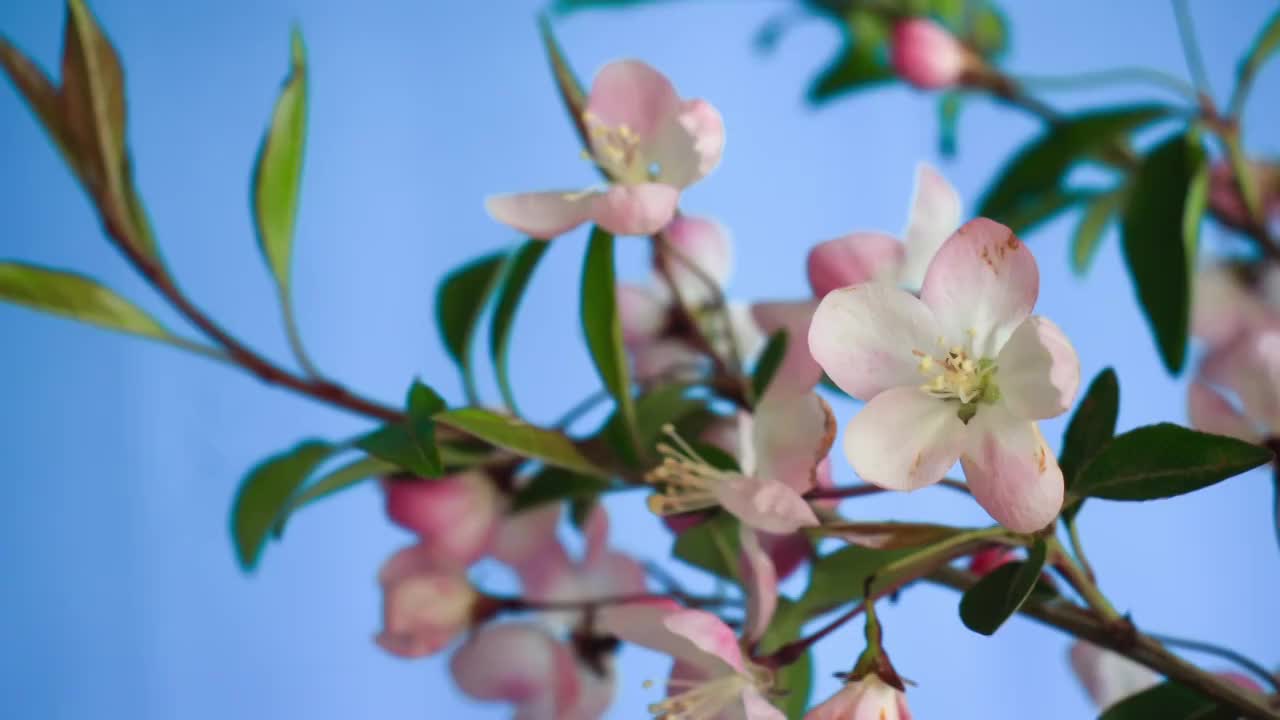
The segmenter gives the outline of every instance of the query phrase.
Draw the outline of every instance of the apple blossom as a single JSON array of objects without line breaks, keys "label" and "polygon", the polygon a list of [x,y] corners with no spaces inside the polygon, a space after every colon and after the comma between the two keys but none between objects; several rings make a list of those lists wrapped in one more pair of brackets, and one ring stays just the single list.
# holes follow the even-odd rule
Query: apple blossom
[{"label": "apple blossom", "polygon": [[919,163],[916,168],[914,189],[902,240],[877,232],[856,232],[820,243],[809,252],[807,260],[808,277],[814,300],[758,303],[751,308],[755,320],[767,334],[785,328],[792,340],[774,382],[805,388],[812,388],[821,377],[821,370],[813,359],[806,342],[812,317],[820,299],[835,289],[873,281],[882,281],[914,291],[919,289],[929,263],[943,243],[960,226],[962,215],[961,201],[954,187],[931,164]]},{"label": "apple blossom", "polygon": [[376,638],[378,644],[392,654],[409,658],[435,654],[470,626],[481,598],[459,567],[440,563],[433,548],[419,544],[401,549],[384,564],[378,575],[383,595],[384,628]]},{"label": "apple blossom", "polygon": [[977,62],[975,56],[948,30],[936,22],[926,18],[912,18],[894,24],[891,46],[891,61],[894,69],[900,78],[920,89],[938,89],[952,86],[960,82],[964,76]]},{"label": "apple blossom", "polygon": [[1199,270],[1195,278],[1191,325],[1191,333],[1206,343],[1210,350],[1229,344],[1245,333],[1266,329],[1280,329],[1280,263],[1266,262],[1259,266],[1251,268],[1225,263],[1214,264]]},{"label": "apple blossom", "polygon": [[959,458],[975,498],[998,522],[1016,531],[1031,533],[1055,519],[1064,497],[1063,476],[1035,421],[1056,416],[1071,406],[1079,384],[1079,362],[1072,344],[1052,322],[1030,314],[1038,294],[1039,274],[1033,255],[1007,227],[981,217],[963,226],[944,243],[927,270],[920,297],[877,282],[833,291],[820,302],[807,337],[814,357],[838,386],[867,405],[846,428],[843,449],[862,479],[888,489],[911,491],[937,482]]},{"label": "apple blossom", "polygon": [[723,620],[707,611],[684,609],[673,603],[640,603],[603,608],[599,615],[599,628],[621,639],[671,656],[676,660],[667,686],[668,698],[650,705],[649,710],[656,718],[680,718],[684,720],[710,720],[714,718],[742,718],[746,720],[783,720],[786,716],[769,702],[768,695],[773,689],[773,673],[768,668],[755,664],[742,648],[753,646],[769,623],[777,603],[777,581],[767,556],[756,541],[754,533],[744,526],[740,530],[748,604],[746,634],[740,640]]},{"label": "apple blossom", "polygon": [[383,481],[387,514],[392,521],[418,535],[440,560],[465,566],[475,562],[487,552],[497,526],[502,517],[505,503],[490,479],[485,474],[472,471],[434,480],[409,480],[387,479]]},{"label": "apple blossom", "polygon": [[[1246,334],[1232,343],[1209,354],[1202,363],[1198,377],[1189,388],[1189,413],[1192,426],[1202,431],[1231,436],[1250,442],[1262,443],[1266,438],[1280,436],[1280,329]],[[1234,394],[1239,400],[1243,410],[1238,410],[1217,388],[1221,388]]]},{"label": "apple blossom", "polygon": [[722,507],[752,528],[774,534],[792,533],[801,528],[819,525],[819,520],[801,494],[814,486],[816,469],[832,444],[834,430],[828,406],[813,392],[795,393],[768,393],[752,414],[739,412],[739,472],[715,467],[668,427],[668,441],[657,446],[664,459],[661,465],[645,477],[659,488],[649,499],[649,508],[663,516]]},{"label": "apple blossom", "polygon": [[682,100],[666,77],[648,65],[637,60],[621,60],[606,65],[594,79],[581,120],[587,134],[588,156],[604,173],[610,182],[605,189],[537,192],[492,196],[485,203],[492,218],[531,236],[548,240],[590,220],[616,235],[648,235],[658,231],[674,218],[681,190],[709,173],[718,164],[724,144],[724,130],[718,110],[703,100]]},{"label": "apple blossom", "polygon": [[1146,667],[1112,651],[1101,648],[1085,641],[1077,641],[1071,648],[1069,654],[1072,668],[1097,708],[1105,709],[1123,699],[1156,685],[1160,682],[1160,676]]},{"label": "apple blossom", "polygon": [[912,720],[904,693],[886,683],[874,672],[858,680],[847,683],[835,694],[819,705],[808,711],[804,720]]},{"label": "apple blossom", "polygon": [[[646,575],[642,566],[633,558],[608,547],[609,522],[607,513],[603,506],[598,506],[592,510],[583,528],[586,545],[582,559],[576,562],[567,560],[567,553],[542,553],[548,558],[534,566],[526,564],[518,569],[526,590],[526,597],[538,601],[574,601],[613,598],[646,592]],[[571,618],[577,614],[568,613]]]}]

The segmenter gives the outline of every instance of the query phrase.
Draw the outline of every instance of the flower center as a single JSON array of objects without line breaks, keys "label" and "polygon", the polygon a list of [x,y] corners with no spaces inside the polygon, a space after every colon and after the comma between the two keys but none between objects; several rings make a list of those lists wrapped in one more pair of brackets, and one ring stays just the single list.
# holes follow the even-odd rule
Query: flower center
[{"label": "flower center", "polygon": [[588,111],[582,115],[589,138],[590,152],[583,152],[602,166],[618,183],[633,184],[647,182],[657,176],[655,171],[646,160],[641,152],[639,135],[626,124],[611,126],[605,123],[596,115]]},{"label": "flower center", "polygon": [[961,404],[960,417],[967,422],[976,412],[978,404],[989,404],[999,400],[1000,394],[994,380],[997,367],[992,358],[976,358],[971,348],[959,345],[947,347],[943,339],[939,338],[938,345],[946,351],[938,357],[914,348],[911,353],[919,358],[918,370],[927,380],[919,388],[928,395],[946,401],[954,401]]},{"label": "flower center", "polygon": [[[745,673],[733,672],[705,680],[695,681],[672,679],[667,682],[668,691],[681,690],[662,701],[648,705],[648,711],[653,714],[655,720],[706,720],[720,716],[728,706],[741,701],[743,691],[754,686],[762,692],[767,692],[771,683],[771,674],[765,669],[750,665]],[[653,682],[645,682],[646,687],[652,686]]]},{"label": "flower center", "polygon": [[723,480],[739,474],[715,467],[701,455],[668,424],[662,430],[671,442],[660,442],[656,447],[663,459],[661,464],[646,474],[645,480],[658,489],[648,500],[648,508],[656,514],[665,516],[715,507],[719,504],[714,491],[715,485]]}]

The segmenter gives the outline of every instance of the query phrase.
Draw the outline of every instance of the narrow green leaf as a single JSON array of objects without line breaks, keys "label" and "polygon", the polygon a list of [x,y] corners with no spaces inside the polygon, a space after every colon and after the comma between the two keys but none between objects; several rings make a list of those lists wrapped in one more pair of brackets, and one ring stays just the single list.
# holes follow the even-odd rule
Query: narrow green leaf
[{"label": "narrow green leaf", "polygon": [[513,452],[525,457],[586,475],[606,479],[611,476],[608,471],[596,466],[582,454],[566,436],[560,433],[533,426],[517,418],[473,407],[447,411],[435,416],[436,423],[450,427],[496,446]]},{"label": "narrow green leaf", "polygon": [[1119,392],[1118,379],[1114,370],[1108,367],[1100,372],[1090,384],[1065,430],[1059,461],[1068,490],[1072,487],[1081,468],[1099,452],[1114,436],[1119,407]]},{"label": "narrow green leaf", "polygon": [[[638,458],[632,447],[632,440],[625,419],[619,410],[615,410],[598,434],[599,438],[608,444],[613,451],[628,464],[648,467],[654,460],[654,449],[666,425],[678,426],[693,413],[706,409],[706,400],[688,396],[689,386],[680,384],[661,385],[641,395],[635,402],[636,422],[635,442],[640,452]],[[697,437],[693,435],[682,435],[682,437]]]},{"label": "narrow green leaf", "polygon": [[490,327],[490,351],[500,392],[506,405],[515,413],[517,408],[509,377],[508,360],[511,332],[516,313],[534,270],[549,245],[543,240],[531,239],[522,244],[507,263],[507,268],[501,283]]},{"label": "narrow green leaf", "polygon": [[888,30],[883,19],[875,13],[864,10],[854,10],[849,12],[844,29],[844,42],[838,54],[818,75],[808,90],[808,101],[816,106],[841,95],[891,81],[895,77],[885,58]]},{"label": "narrow green leaf", "polygon": [[789,340],[786,329],[781,329],[771,335],[759,356],[751,380],[753,396],[757,402],[763,397],[781,364],[785,356]]},{"label": "narrow green leaf", "polygon": [[953,91],[944,93],[940,96],[937,104],[939,128],[939,154],[946,158],[953,158],[957,152],[958,122],[964,99],[964,95],[958,92]]},{"label": "narrow green leaf", "polygon": [[444,468],[435,439],[434,416],[446,408],[446,404],[436,392],[416,380],[407,394],[407,417],[403,423],[390,423],[358,439],[354,445],[369,454],[423,478],[439,477],[444,473]]},{"label": "narrow green leaf", "polygon": [[533,477],[531,481],[517,492],[512,500],[511,506],[512,512],[517,512],[547,503],[568,500],[580,500],[594,498],[611,488],[610,483],[597,477],[583,475],[556,467],[551,467],[543,470]]},{"label": "narrow green leaf", "polygon": [[585,115],[587,95],[580,82],[567,61],[554,34],[549,20],[544,16],[540,21],[540,30],[545,52],[552,70],[554,80],[563,104],[583,143],[587,142],[588,135],[585,123]]},{"label": "narrow green leaf", "polygon": [[0,37],[0,64],[16,88],[21,94],[65,160],[77,175],[81,174],[79,167],[81,161],[70,142],[63,117],[59,92],[49,77],[32,61],[5,38]]},{"label": "narrow green leaf", "polygon": [[721,513],[678,534],[673,549],[673,556],[690,565],[732,582],[739,582],[739,561],[740,549],[738,533],[739,521],[730,514]]},{"label": "narrow green leaf", "polygon": [[1024,202],[1009,210],[1000,220],[1016,233],[1021,234],[1028,233],[1075,205],[1088,202],[1095,197],[1094,193],[1072,189],[1050,188],[1034,197],[1030,197]]},{"label": "narrow green leaf", "polygon": [[971,531],[971,529],[928,523],[900,522],[841,522],[827,523],[812,530],[815,534],[828,537],[839,537],[854,545],[882,550],[916,549],[937,543]]},{"label": "narrow green leaf", "polygon": [[1098,195],[1088,202],[1073,236],[1071,254],[1071,264],[1073,271],[1079,275],[1084,275],[1097,252],[1106,227],[1122,205],[1126,197],[1126,190],[1118,189],[1111,192]]},{"label": "narrow green leaf", "polygon": [[1240,63],[1240,75],[1245,76],[1252,76],[1273,55],[1280,49],[1280,10],[1275,10],[1263,25],[1249,50]]},{"label": "narrow green leaf", "polygon": [[476,402],[478,398],[470,357],[476,326],[501,277],[505,261],[505,253],[493,253],[469,262],[446,275],[438,288],[436,298],[436,312],[437,326],[447,351],[461,371],[469,400]]},{"label": "narrow green leaf", "polygon": [[961,619],[968,628],[983,635],[991,635],[1010,617],[1016,612],[1031,594],[1044,567],[1047,555],[1045,540],[1038,540],[1032,548],[1026,561],[1004,564],[986,575],[963,595],[959,608]]},{"label": "narrow green leaf", "polygon": [[1149,720],[1157,718],[1161,720],[1228,720],[1236,715],[1228,710],[1219,708],[1214,701],[1193,690],[1173,682],[1166,682],[1128,697],[1110,706],[1099,716],[1099,720]]},{"label": "narrow green leaf", "polygon": [[811,613],[823,612],[846,603],[862,599],[867,580],[894,562],[910,557],[917,552],[916,548],[882,550],[850,545],[815,560],[811,572],[809,585],[799,603]]},{"label": "narrow green leaf", "polygon": [[273,456],[253,468],[241,484],[232,507],[231,530],[236,553],[242,569],[251,571],[258,562],[267,536],[289,506],[289,500],[311,472],[333,452],[333,446],[324,441],[308,440],[283,453]]},{"label": "narrow green leaf", "polygon": [[263,137],[254,170],[252,196],[252,205],[259,246],[278,286],[281,297],[288,298],[291,258],[304,157],[308,98],[305,49],[300,32],[296,29],[292,32],[290,71],[275,104],[270,123]]},{"label": "narrow green leaf", "polygon": [[277,538],[282,536],[286,524],[292,515],[302,508],[324,498],[355,486],[370,478],[389,474],[397,471],[397,465],[375,457],[365,456],[350,462],[322,475],[308,484],[290,498],[273,526],[272,533]]},{"label": "narrow green leaf", "polygon": [[1041,205],[1045,194],[1060,190],[1069,171],[1079,162],[1095,155],[1109,143],[1155,121],[1172,115],[1172,108],[1158,105],[1138,105],[1081,114],[1051,126],[1040,136],[1023,146],[1005,166],[983,196],[977,214],[1006,223],[1009,217],[1016,218],[1023,207]]},{"label": "narrow green leaf", "polygon": [[634,446],[638,444],[634,403],[632,397],[627,355],[623,345],[622,327],[617,312],[614,249],[614,236],[598,227],[592,230],[583,266],[581,288],[581,322],[590,354],[606,389],[614,399]]},{"label": "narrow green leaf", "polygon": [[1204,189],[1200,186],[1205,158],[1203,147],[1195,134],[1178,134],[1162,142],[1146,156],[1137,172],[1123,217],[1122,233],[1124,257],[1140,303],[1154,334],[1162,361],[1171,374],[1179,374],[1185,362],[1191,304],[1191,278],[1195,255],[1196,233],[1188,233],[1195,215],[1194,227],[1198,233],[1198,218],[1203,209]]},{"label": "narrow green leaf", "polygon": [[1272,459],[1272,451],[1233,438],[1198,432],[1174,424],[1163,423],[1138,428],[1118,436],[1081,469],[1070,491],[1073,496],[1135,501],[1166,498],[1198,490],[1265,464]]},{"label": "narrow green leaf", "polygon": [[90,278],[81,275],[15,262],[0,262],[0,300],[26,306],[37,310],[70,318],[109,329],[166,341],[176,340],[160,324],[135,305]]}]

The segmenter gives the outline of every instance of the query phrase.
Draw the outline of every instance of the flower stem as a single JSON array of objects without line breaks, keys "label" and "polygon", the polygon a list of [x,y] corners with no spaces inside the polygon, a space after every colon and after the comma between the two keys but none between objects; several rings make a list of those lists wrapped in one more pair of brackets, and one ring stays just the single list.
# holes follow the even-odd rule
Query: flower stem
[{"label": "flower stem", "polygon": [[1124,622],[1124,618],[1105,597],[1091,577],[1064,549],[1057,538],[1051,536],[1046,539],[1049,551],[1049,562],[1079,594],[1104,623]]},{"label": "flower stem", "polygon": [[1180,78],[1156,69],[1138,66],[1122,67],[1090,71],[1064,76],[1040,76],[1020,75],[1016,76],[1016,81],[1025,86],[1034,87],[1043,91],[1059,91],[1085,89],[1102,85],[1134,82],[1155,85],[1172,92],[1195,103],[1199,101],[1195,88]]},{"label": "flower stem", "polygon": [[[805,499],[811,500],[832,499],[843,499],[867,496],[887,492],[884,488],[868,484],[825,488],[815,488],[804,494]],[[936,484],[966,495],[971,494],[966,484],[962,482],[948,478],[944,478]]]},{"label": "flower stem", "polygon": [[1064,522],[1067,528],[1069,539],[1074,557],[1090,580],[1096,581],[1096,576],[1085,554],[1076,524],[1074,518]]},{"label": "flower stem", "polygon": [[1147,635],[1153,639],[1166,645],[1204,653],[1216,656],[1234,663],[1258,677],[1271,686],[1273,690],[1280,691],[1280,681],[1260,664],[1235,651],[1209,643],[1161,634],[1148,632]]}]

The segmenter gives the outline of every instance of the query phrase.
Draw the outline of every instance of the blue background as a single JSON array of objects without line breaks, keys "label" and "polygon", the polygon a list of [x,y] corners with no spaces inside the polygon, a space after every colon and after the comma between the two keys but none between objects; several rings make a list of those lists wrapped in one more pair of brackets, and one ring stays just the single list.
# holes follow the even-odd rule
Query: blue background
[{"label": "blue background", "polygon": [[[0,716],[19,718],[506,717],[505,707],[468,705],[447,680],[443,658],[409,663],[382,654],[369,640],[379,625],[378,564],[409,538],[386,523],[371,485],[322,503],[295,520],[254,577],[239,573],[228,542],[227,510],[239,476],[261,457],[308,435],[344,438],[366,423],[176,350],[0,306],[4,501],[0,516]],[[447,267],[517,239],[485,217],[480,199],[490,192],[560,186],[593,180],[552,90],[533,22],[539,2],[411,2],[98,0],[93,6],[124,57],[129,89],[130,131],[140,184],[168,260],[190,296],[259,349],[287,358],[270,285],[253,239],[247,201],[249,168],[286,64],[290,23],[304,28],[313,68],[311,126],[294,273],[302,333],[322,369],[356,388],[394,403],[416,373],[459,400],[460,388],[431,323],[433,285]],[[582,13],[559,24],[560,39],[581,74],[619,56],[640,56],[670,74],[684,94],[712,99],[726,117],[729,147],[720,170],[686,195],[685,210],[717,216],[735,230],[740,256],[732,293],[741,298],[803,295],[803,254],[812,243],[858,228],[900,230],[916,160],[935,157],[936,120],[932,100],[900,87],[862,94],[816,111],[803,102],[803,88],[838,45],[834,27],[817,21],[796,24],[770,58],[753,51],[749,37],[783,2],[670,3],[632,11]],[[1145,628],[1218,641],[1272,665],[1280,661],[1274,599],[1280,589],[1270,480],[1258,471],[1187,498],[1141,505],[1094,502],[1081,515],[1082,532],[1106,592]],[[909,695],[918,718],[1091,717],[1085,697],[1066,671],[1066,637],[1018,618],[988,640],[960,625],[952,592],[922,586],[883,612],[894,663],[919,685]],[[0,255],[89,272],[180,326],[104,241],[87,202],[10,85],[0,88]],[[1031,238],[1043,275],[1040,311],[1059,322],[1079,348],[1086,380],[1111,363],[1123,383],[1122,428],[1184,415],[1185,384],[1161,371],[1110,235],[1088,280],[1073,278],[1065,263],[1073,220],[1060,220]],[[1012,70],[1043,75],[1140,63],[1185,75],[1171,11],[1164,1],[1012,4]],[[573,311],[582,232],[557,241],[538,274],[515,337],[513,374],[520,397],[537,419],[548,420],[595,388]],[[1002,159],[1038,128],[1034,120],[979,100],[962,114],[959,159],[941,165],[971,207]],[[1225,96],[1235,62],[1272,3],[1198,1],[1193,8],[1215,88]],[[0,30],[47,67],[57,66],[63,10],[56,2],[0,3]],[[983,522],[984,515],[949,492],[926,491],[846,508],[873,516]],[[662,676],[666,663],[646,652],[627,650],[613,717],[643,717],[643,679]],[[1246,119],[1253,150],[1275,153],[1276,70],[1262,75]],[[615,503],[617,545],[651,554],[658,527],[630,494]],[[860,648],[856,624],[821,646],[818,698],[831,691]],[[1131,96],[1131,88],[1054,95],[1064,108]],[[640,277],[644,256],[638,242],[624,252],[627,272]],[[1056,447],[1062,422],[1044,427]],[[853,480],[839,457],[839,480]]]}]

